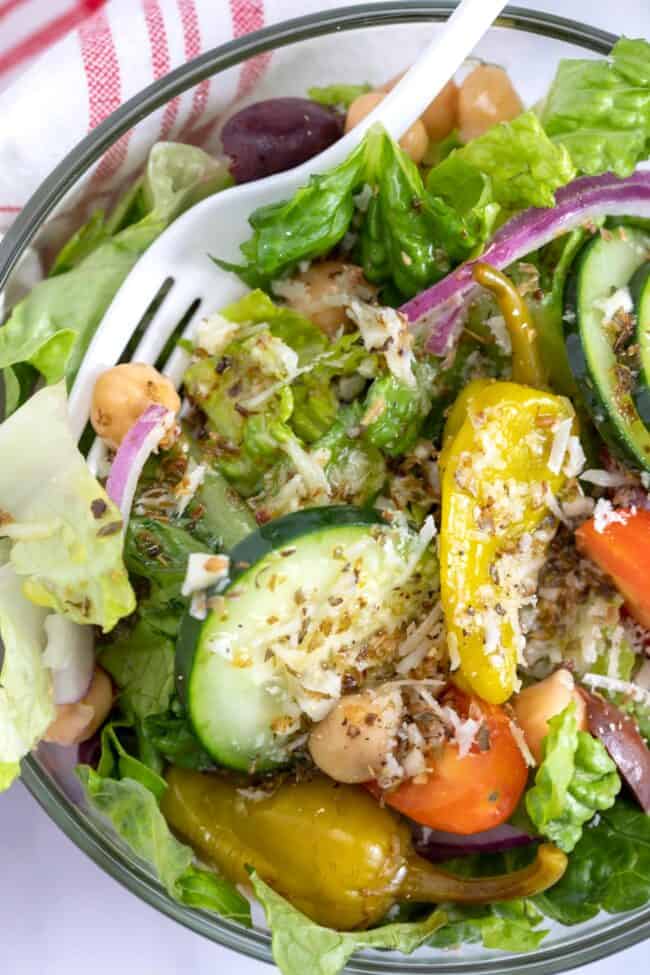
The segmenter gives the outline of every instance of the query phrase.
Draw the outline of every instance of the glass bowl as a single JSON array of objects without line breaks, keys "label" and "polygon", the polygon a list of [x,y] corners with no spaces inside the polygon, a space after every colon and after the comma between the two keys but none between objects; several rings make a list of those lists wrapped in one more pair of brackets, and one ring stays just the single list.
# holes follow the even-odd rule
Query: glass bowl
[{"label": "glass bowl", "polygon": [[[432,23],[446,19],[454,4],[404,1],[332,9],[269,27],[211,50],[159,80],[134,97],[81,141],[44,181],[13,224],[0,247],[0,290],[21,253],[41,231],[47,231],[48,219],[64,198],[71,199],[86,172],[126,131],[143,127],[173,99],[194,90],[200,99],[200,82],[218,75],[225,89],[233,90],[233,78],[239,66],[255,57],[247,76],[257,78],[256,66],[270,52],[277,52],[256,91],[295,95],[295,65],[310,84],[327,84],[338,80],[381,82],[408,64],[429,37]],[[73,750],[43,745],[23,762],[23,781],[48,814],[83,851],[133,893],[182,924],[224,946],[263,961],[271,961],[270,938],[262,923],[250,931],[201,911],[185,907],[171,900],[144,863],[140,862],[84,808],[78,783],[72,773],[76,756]],[[531,975],[548,975],[602,958],[650,936],[650,907],[623,915],[599,917],[571,929],[554,925],[540,949],[524,955],[508,955],[470,946],[454,952],[423,948],[408,959],[396,953],[365,952],[352,958],[346,971],[360,973],[466,973],[492,975],[525,971]],[[528,105],[543,97],[559,57],[605,55],[615,40],[614,36],[580,23],[510,6],[481,42],[476,53],[486,60],[504,64]],[[375,52],[359,65],[359,49]]]}]

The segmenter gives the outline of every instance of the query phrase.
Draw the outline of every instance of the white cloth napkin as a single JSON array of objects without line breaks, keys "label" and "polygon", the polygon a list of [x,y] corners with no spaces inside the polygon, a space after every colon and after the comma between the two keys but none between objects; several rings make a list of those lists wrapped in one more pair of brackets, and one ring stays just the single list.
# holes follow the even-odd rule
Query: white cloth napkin
[{"label": "white cloth napkin", "polygon": [[[98,0],[75,4],[84,10],[78,27],[48,49],[0,95],[0,232],[7,227],[47,174],[78,141],[124,102],[151,82],[204,51],[272,23],[319,10],[320,0],[219,0],[110,0],[104,5]],[[225,110],[237,100],[274,94],[304,95],[309,85],[346,81],[381,81],[413,58],[419,34],[425,42],[427,33],[410,30],[388,55],[384,45],[375,53],[364,44],[363,59],[359,55],[359,35],[354,32],[310,41],[308,58],[303,44],[259,57],[194,87],[139,124],[109,150],[90,177],[64,201],[47,237],[59,239],[81,223],[89,198],[94,206],[109,203],[111,194],[140,168],[151,145],[161,139],[187,141],[210,148]],[[38,2],[51,16],[55,6],[72,0],[0,0],[0,29],[4,10]],[[335,7],[343,0],[327,0],[327,7]],[[0,30],[0,65],[3,36]],[[90,7],[100,8],[88,17]]]}]

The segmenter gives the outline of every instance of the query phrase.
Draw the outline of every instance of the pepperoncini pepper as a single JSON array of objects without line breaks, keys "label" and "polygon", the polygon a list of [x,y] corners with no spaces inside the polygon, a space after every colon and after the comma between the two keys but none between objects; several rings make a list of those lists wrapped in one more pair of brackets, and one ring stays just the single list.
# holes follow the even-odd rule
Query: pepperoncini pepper
[{"label": "pepperoncini pepper", "polygon": [[473,274],[475,281],[493,294],[499,306],[510,336],[512,351],[512,376],[514,381],[543,389],[547,384],[547,379],[540,350],[536,327],[525,300],[510,279],[500,271],[488,264],[480,262],[475,265]]},{"label": "pepperoncini pepper", "polygon": [[536,894],[558,881],[566,867],[566,856],[550,843],[541,845],[531,865],[507,875],[469,879],[455,877],[413,853],[408,826],[361,789],[338,784],[322,776],[301,783],[285,782],[266,798],[255,797],[224,777],[173,768],[167,774],[168,787],[160,806],[171,827],[188,840],[202,859],[215,865],[234,883],[249,883],[248,868],[254,868],[261,878],[317,923],[343,930],[363,929],[380,922],[396,901],[485,903]]},{"label": "pepperoncini pepper", "polygon": [[441,459],[442,509],[440,539],[441,602],[445,616],[450,657],[460,660],[459,683],[492,704],[505,702],[514,691],[517,662],[524,643],[519,624],[519,611],[535,590],[528,577],[549,538],[532,536],[549,514],[548,500],[560,490],[566,479],[553,448],[556,430],[562,421],[574,421],[574,410],[567,399],[513,383],[478,380],[466,387],[450,413],[445,431]]}]

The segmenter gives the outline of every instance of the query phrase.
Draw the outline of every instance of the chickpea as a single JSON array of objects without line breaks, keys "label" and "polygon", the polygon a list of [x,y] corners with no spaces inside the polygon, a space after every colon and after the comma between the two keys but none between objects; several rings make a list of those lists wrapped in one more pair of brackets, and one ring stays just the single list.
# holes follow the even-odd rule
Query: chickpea
[{"label": "chickpea", "polygon": [[[458,88],[454,79],[450,79],[435,98],[431,101],[420,117],[429,137],[433,141],[441,141],[456,127],[458,110]],[[387,93],[393,89],[403,76],[404,72],[402,72],[383,85],[379,89]]]},{"label": "chickpea", "polygon": [[110,712],[113,702],[113,688],[110,678],[101,667],[96,666],[90,686],[85,696],[77,703],[58,705],[57,715],[44,736],[46,741],[68,746],[80,743],[90,738],[99,728]]},{"label": "chickpea", "polygon": [[548,721],[567,707],[573,699],[575,703],[577,723],[580,730],[587,730],[587,718],[585,702],[576,687],[572,674],[567,669],[561,668],[540,682],[529,687],[517,694],[512,701],[517,721],[523,732],[531,752],[539,763],[542,758],[542,742],[548,731]]},{"label": "chickpea", "polygon": [[177,414],[180,408],[180,399],[171,381],[151,366],[140,363],[128,363],[115,366],[100,375],[94,386],[91,410],[91,423],[96,433],[112,447],[118,447],[130,429],[144,411],[152,404],[160,404]]},{"label": "chickpea", "polygon": [[388,690],[368,690],[342,698],[326,718],[313,727],[309,739],[309,748],[315,764],[335,781],[346,783],[359,783],[374,779],[379,774],[401,722],[403,705],[401,695],[396,688]]},{"label": "chickpea", "polygon": [[459,89],[458,106],[458,120],[461,141],[466,142],[481,135],[497,123],[513,119],[523,111],[523,105],[506,72],[498,66],[485,64],[477,66],[464,80]]},{"label": "chickpea", "polygon": [[344,304],[328,303],[328,299],[334,298],[338,295],[354,295],[368,300],[374,296],[376,289],[365,280],[362,269],[358,266],[334,260],[327,260],[312,264],[307,271],[295,277],[294,281],[305,286],[291,291],[286,297],[288,304],[297,311],[309,319],[324,333],[332,338],[349,322]]},{"label": "chickpea", "polygon": [[[348,109],[345,125],[345,131],[348,132],[363,120],[383,99],[386,93],[381,91],[372,91],[359,96],[352,102]],[[417,165],[421,162],[426,152],[428,145],[428,138],[426,128],[418,118],[406,132],[400,141],[400,145]]]}]

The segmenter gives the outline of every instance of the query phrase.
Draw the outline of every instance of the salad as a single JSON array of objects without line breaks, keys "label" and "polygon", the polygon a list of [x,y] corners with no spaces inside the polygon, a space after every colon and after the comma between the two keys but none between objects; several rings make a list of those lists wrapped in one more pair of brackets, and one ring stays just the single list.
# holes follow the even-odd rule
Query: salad
[{"label": "salad", "polygon": [[[536,948],[547,934],[547,919],[568,925],[640,907],[650,901],[650,312],[650,172],[638,167],[650,154],[650,43],[622,38],[606,60],[562,60],[544,101],[526,111],[502,67],[478,63],[450,82],[398,144],[377,126],[339,167],[314,177],[290,200],[252,213],[240,265],[224,265],[246,284],[242,298],[198,322],[190,339],[175,337],[188,358],[180,390],[156,366],[126,360],[97,376],[88,431],[77,446],[68,422],[67,393],[108,304],[143,251],[182,211],[208,194],[304,162],[359,122],[390,90],[345,83],[247,106],[225,123],[221,159],[186,145],[156,144],[142,176],[109,214],[97,211],[55,257],[45,278],[12,306],[0,336],[6,412],[0,438],[0,789],[19,775],[19,760],[41,741],[78,748],[78,773],[88,804],[180,902],[250,926],[253,893],[265,910],[278,966],[285,975],[335,974],[358,948],[452,947],[471,942],[516,953]],[[85,460],[95,434],[104,446],[98,465]]]}]

